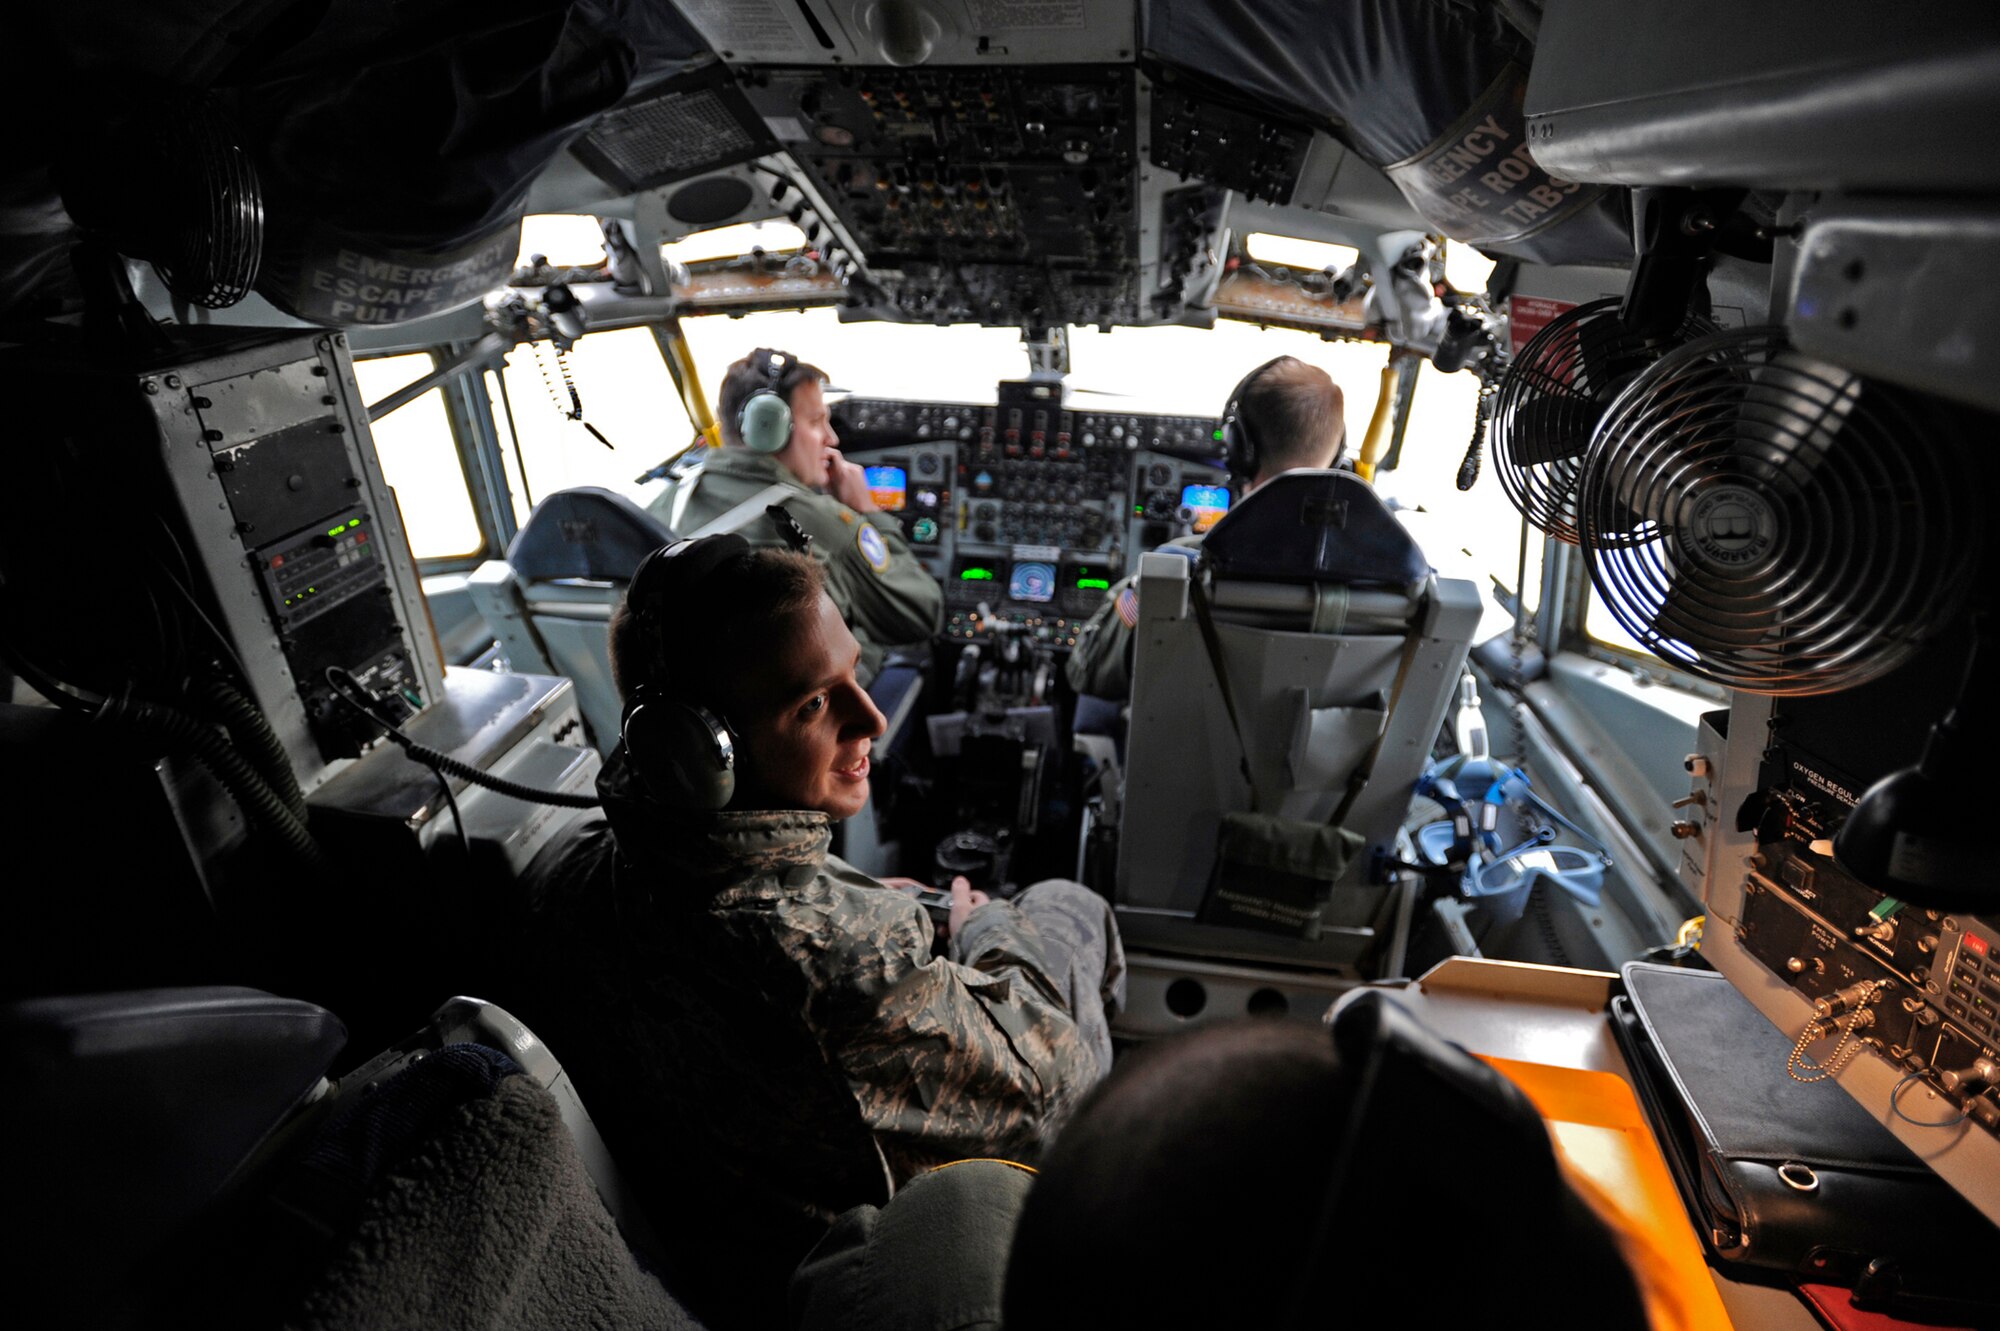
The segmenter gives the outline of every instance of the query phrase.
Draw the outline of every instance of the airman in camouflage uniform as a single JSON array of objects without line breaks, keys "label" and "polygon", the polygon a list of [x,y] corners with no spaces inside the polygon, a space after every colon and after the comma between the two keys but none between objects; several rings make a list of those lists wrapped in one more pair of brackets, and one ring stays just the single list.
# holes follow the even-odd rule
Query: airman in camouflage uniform
[{"label": "airman in camouflage uniform", "polygon": [[[1107,902],[1079,884],[1051,880],[975,910],[937,958],[931,919],[909,894],[879,883],[829,854],[830,820],[811,810],[668,814],[639,795],[620,752],[599,778],[616,843],[597,819],[570,837],[571,849],[548,853],[531,874],[535,937],[555,955],[543,987],[561,1008],[588,1011],[597,1030],[578,1039],[626,1052],[621,1077],[648,1073],[648,1051],[674,1047],[681,1065],[627,1099],[677,1099],[753,1172],[804,1184],[816,1170],[802,1167],[859,1114],[896,1183],[941,1163],[974,1155],[1032,1160],[1111,1061],[1107,1017],[1123,1002],[1124,964]],[[710,1035],[673,1029],[696,993],[741,999],[713,1015],[732,1026],[757,1023],[757,1009],[783,1015],[752,1037],[703,1048]],[[831,1072],[852,1095],[843,1115],[836,1095],[803,1122],[792,1111]],[[593,866],[574,844],[595,838],[597,860]],[[838,1195],[824,1200],[835,1210],[853,1202]]]}]

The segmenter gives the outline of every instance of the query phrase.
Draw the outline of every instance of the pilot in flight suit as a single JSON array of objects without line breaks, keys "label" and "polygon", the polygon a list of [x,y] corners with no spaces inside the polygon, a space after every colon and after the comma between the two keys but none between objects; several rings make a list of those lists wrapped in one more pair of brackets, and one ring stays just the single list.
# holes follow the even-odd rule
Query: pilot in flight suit
[{"label": "pilot in flight suit", "polygon": [[[1287,470],[1335,467],[1343,454],[1346,434],[1341,390],[1322,369],[1284,355],[1251,370],[1233,392],[1223,415],[1229,470],[1241,496]],[[1110,590],[1083,629],[1065,671],[1076,692],[1121,702],[1130,697],[1134,631],[1138,621],[1137,580],[1129,577]],[[1194,555],[1203,539],[1198,534],[1178,538],[1166,547]]]},{"label": "pilot in flight suit", "polygon": [[911,553],[895,516],[877,510],[860,467],[841,458],[822,393],[824,373],[788,354],[761,348],[729,367],[719,394],[718,416],[726,445],[710,452],[676,521],[672,492],[655,501],[651,511],[688,537],[747,504],[748,510],[726,525],[756,544],[779,545],[780,537],[762,515],[766,504],[780,503],[812,540],[811,552],[821,564],[829,594],[863,648],[859,676],[864,686],[878,673],[888,647],[928,642],[942,625],[942,590]]}]

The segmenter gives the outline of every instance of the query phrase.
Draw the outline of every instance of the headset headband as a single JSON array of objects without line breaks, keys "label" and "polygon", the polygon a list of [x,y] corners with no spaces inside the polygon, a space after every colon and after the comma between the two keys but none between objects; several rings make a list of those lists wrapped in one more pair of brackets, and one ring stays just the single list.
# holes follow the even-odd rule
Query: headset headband
[{"label": "headset headband", "polygon": [[1251,427],[1243,411],[1243,399],[1258,379],[1286,356],[1279,356],[1264,362],[1247,373],[1231,392],[1224,410],[1224,437],[1229,472],[1247,484],[1261,464],[1261,445],[1256,433]]},{"label": "headset headband", "polygon": [[642,560],[627,588],[627,602],[630,612],[656,631],[654,640],[650,645],[645,683],[659,682],[664,674],[664,643],[658,640],[657,627],[667,606],[704,582],[710,574],[750,553],[754,548],[744,537],[733,532],[706,537],[680,540],[655,549]]}]

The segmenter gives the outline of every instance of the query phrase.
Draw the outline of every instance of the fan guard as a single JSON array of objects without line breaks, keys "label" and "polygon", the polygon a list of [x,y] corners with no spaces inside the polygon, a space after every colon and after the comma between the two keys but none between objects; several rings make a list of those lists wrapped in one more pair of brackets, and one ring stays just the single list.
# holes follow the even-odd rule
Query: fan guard
[{"label": "fan guard", "polygon": [[261,263],[264,228],[263,192],[257,171],[228,117],[210,100],[184,102],[156,126],[161,163],[166,167],[156,220],[161,229],[149,238],[145,253],[170,290],[183,299],[208,308],[224,308],[241,302],[253,289]]},{"label": "fan guard", "polygon": [[1635,638],[1667,662],[1712,681],[1754,694],[1799,695],[1842,691],[1880,676],[1902,663],[1962,607],[1979,555],[1978,487],[1961,433],[1922,400],[1791,350],[1780,328],[1760,328],[1712,334],[1666,354],[1627,388],[1600,421],[1582,470],[1578,506],[1583,552],[1596,595]]},{"label": "fan guard", "polygon": [[213,95],[176,92],[150,96],[133,95],[80,126],[81,148],[59,176],[65,205],[78,225],[119,253],[151,262],[170,291],[181,300],[210,308],[223,308],[241,302],[253,288],[261,266],[265,226],[263,194],[257,170],[228,116]]},{"label": "fan guard", "polygon": [[1621,299],[1606,298],[1566,310],[1538,332],[1512,361],[1498,391],[1493,412],[1491,454],[1507,497],[1534,527],[1571,545],[1579,542],[1576,502],[1579,478],[1595,427],[1620,390],[1668,349],[1715,331],[1713,322],[1689,312],[1666,337],[1647,337],[1631,330],[1621,316]]}]

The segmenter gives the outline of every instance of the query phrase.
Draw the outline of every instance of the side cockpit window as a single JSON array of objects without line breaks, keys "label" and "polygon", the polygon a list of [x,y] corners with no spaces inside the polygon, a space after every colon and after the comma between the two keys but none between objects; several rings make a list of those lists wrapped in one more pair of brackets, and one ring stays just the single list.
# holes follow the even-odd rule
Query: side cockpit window
[{"label": "side cockpit window", "polygon": [[[371,431],[386,479],[395,492],[414,555],[418,560],[463,559],[482,553],[484,542],[441,388],[435,388],[371,424]],[[374,404],[433,370],[433,358],[424,352],[355,361],[355,374],[364,400]]]}]

